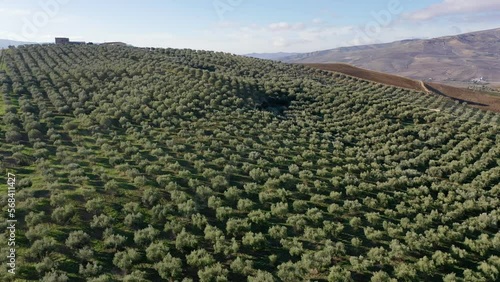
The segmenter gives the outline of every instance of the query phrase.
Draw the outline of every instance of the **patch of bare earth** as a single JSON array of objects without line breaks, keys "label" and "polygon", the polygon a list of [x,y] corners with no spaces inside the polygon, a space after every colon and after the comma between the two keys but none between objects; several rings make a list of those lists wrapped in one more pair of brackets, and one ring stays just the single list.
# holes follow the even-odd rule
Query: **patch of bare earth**
[{"label": "patch of bare earth", "polygon": [[414,80],[394,75],[369,70],[353,66],[348,64],[338,63],[332,64],[304,64],[307,66],[315,68],[324,70],[337,72],[360,78],[384,84],[415,90],[421,91],[425,91],[419,81]]},{"label": "patch of bare earth", "polygon": [[432,91],[438,94],[446,96],[459,101],[468,103],[470,106],[482,109],[491,111],[500,112],[500,97],[494,96],[484,92],[455,87],[442,84],[432,83],[426,83],[425,85]]}]

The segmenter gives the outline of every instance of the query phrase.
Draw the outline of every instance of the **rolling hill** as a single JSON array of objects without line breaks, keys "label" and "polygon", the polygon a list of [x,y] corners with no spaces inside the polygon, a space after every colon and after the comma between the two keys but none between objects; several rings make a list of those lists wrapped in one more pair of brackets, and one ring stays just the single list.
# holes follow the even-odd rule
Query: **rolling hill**
[{"label": "rolling hill", "polygon": [[500,83],[500,29],[489,30],[425,40],[407,40],[384,44],[370,45],[340,48],[298,55],[280,59],[283,61],[295,63],[345,63],[371,70],[400,75],[420,80],[441,82],[466,81],[482,77],[487,81],[493,83]]},{"label": "rolling hill", "polygon": [[498,276],[500,235],[498,228],[500,181],[500,114],[469,107],[441,95],[386,85],[346,75],[302,66],[209,51],[93,45],[35,45],[3,50],[0,55],[0,167],[3,177],[0,224],[4,232],[1,240],[0,281],[337,281],[495,281]]}]

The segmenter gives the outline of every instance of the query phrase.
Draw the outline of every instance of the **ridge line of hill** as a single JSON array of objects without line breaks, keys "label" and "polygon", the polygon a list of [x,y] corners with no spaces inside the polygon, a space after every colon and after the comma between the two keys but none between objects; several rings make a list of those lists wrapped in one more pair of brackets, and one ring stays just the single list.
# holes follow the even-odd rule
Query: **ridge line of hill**
[{"label": "ridge line of hill", "polygon": [[344,63],[368,69],[402,76],[425,81],[444,83],[462,84],[477,80],[494,85],[500,84],[500,34],[500,28],[429,39],[405,40],[388,43],[337,48],[307,53],[279,58],[280,61],[291,63]]}]

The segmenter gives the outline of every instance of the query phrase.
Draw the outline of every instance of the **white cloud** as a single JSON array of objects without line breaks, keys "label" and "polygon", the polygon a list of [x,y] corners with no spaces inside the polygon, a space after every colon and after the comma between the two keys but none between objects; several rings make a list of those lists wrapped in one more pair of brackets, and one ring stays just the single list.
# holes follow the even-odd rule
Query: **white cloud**
[{"label": "white cloud", "polygon": [[443,0],[442,2],[435,4],[423,9],[414,12],[405,16],[408,18],[414,20],[427,20],[442,16],[461,14],[483,12],[488,12],[496,9],[500,9],[500,0]]},{"label": "white cloud", "polygon": [[30,15],[31,13],[31,11],[26,9],[14,9],[0,8],[0,14],[2,14],[2,17],[11,16],[21,17]]},{"label": "white cloud", "polygon": [[212,27],[219,29],[232,29],[237,28],[241,25],[237,22],[233,21],[220,21],[213,25],[215,26]]},{"label": "white cloud", "polygon": [[299,30],[305,28],[305,25],[302,23],[301,22],[297,23],[279,22],[275,23],[271,23],[268,27],[270,30],[274,31],[293,30]]},{"label": "white cloud", "polygon": [[[411,38],[427,38],[499,27],[500,21],[495,16],[500,14],[500,10],[491,7],[500,7],[500,0],[470,0],[473,4],[459,0],[439,0],[440,3],[415,12],[407,16],[420,21],[413,21],[403,17],[395,19],[394,24],[382,25],[379,32],[373,33],[366,32],[366,24],[359,26],[349,23],[334,25],[329,23],[329,18],[323,14],[315,15],[319,18],[312,17],[303,22],[287,21],[244,23],[237,21],[222,21],[194,30],[194,35],[180,32],[168,31],[123,32],[119,28],[103,27],[101,22],[92,19],[66,14],[51,18],[50,23],[37,31],[29,41],[19,37],[23,26],[23,18],[31,19],[36,10],[9,10],[4,7],[0,8],[0,29],[0,37],[27,41],[52,42],[55,36],[69,36],[74,40],[99,42],[108,41],[123,41],[138,46],[150,46],[217,50],[242,54],[257,52],[309,52],[359,44],[379,43]],[[436,21],[426,21],[422,19],[433,19],[443,15],[460,15],[460,17],[454,17],[449,21],[437,24]]]},{"label": "white cloud", "polygon": [[282,37],[278,37],[273,40],[273,46],[275,47],[282,48],[288,46],[289,44],[286,39]]},{"label": "white cloud", "polygon": [[286,22],[280,22],[278,23],[273,23],[269,25],[269,28],[272,30],[286,30],[290,28],[290,24]]},{"label": "white cloud", "polygon": [[323,19],[319,18],[316,18],[312,20],[312,23],[315,24],[320,24],[324,22]]},{"label": "white cloud", "polygon": [[293,27],[293,29],[297,30],[304,29],[306,27],[304,23],[300,22],[298,23],[296,23]]}]

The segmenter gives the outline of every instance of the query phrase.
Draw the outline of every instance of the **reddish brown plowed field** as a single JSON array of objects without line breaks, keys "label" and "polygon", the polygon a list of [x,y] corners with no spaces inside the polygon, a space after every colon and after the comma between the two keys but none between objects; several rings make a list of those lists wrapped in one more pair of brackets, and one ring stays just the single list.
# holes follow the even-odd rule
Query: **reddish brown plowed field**
[{"label": "reddish brown plowed field", "polygon": [[490,95],[486,93],[435,83],[423,83],[420,81],[398,76],[364,69],[346,64],[337,63],[333,64],[304,64],[310,67],[324,70],[337,72],[383,84],[426,92],[431,91],[437,94],[446,96],[452,99],[467,103],[474,107],[490,111],[500,112],[500,97]]},{"label": "reddish brown plowed field", "polygon": [[389,85],[421,91],[425,91],[419,81],[414,80],[403,77],[369,70],[357,67],[348,64],[338,63],[333,64],[304,64],[311,67],[329,71],[333,71],[343,73],[352,76],[376,82]]},{"label": "reddish brown plowed field", "polygon": [[432,83],[426,83],[427,88],[432,91],[439,94],[444,95],[462,102],[464,101],[471,105],[471,106],[491,111],[500,112],[500,97],[494,96],[483,92],[460,88],[455,87],[442,84]]}]

